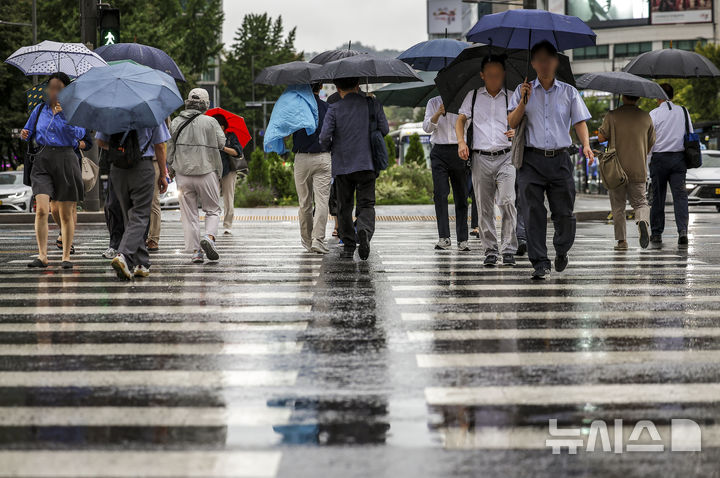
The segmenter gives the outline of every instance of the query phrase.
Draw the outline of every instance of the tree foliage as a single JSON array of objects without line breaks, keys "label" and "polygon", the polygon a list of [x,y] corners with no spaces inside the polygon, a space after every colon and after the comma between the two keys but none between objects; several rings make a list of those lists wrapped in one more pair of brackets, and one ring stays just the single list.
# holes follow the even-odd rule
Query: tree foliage
[{"label": "tree foliage", "polygon": [[405,163],[414,164],[425,166],[426,162],[425,157],[425,152],[423,147],[421,141],[419,134],[415,133],[409,137],[409,143],[408,148],[405,153],[404,160]]}]

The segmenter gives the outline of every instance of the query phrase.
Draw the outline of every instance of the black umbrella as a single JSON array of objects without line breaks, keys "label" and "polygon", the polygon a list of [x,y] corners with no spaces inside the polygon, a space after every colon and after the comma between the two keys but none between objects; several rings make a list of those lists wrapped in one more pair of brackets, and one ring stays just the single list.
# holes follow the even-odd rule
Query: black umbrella
[{"label": "black umbrella", "polygon": [[323,65],[330,62],[345,58],[362,54],[366,53],[351,49],[351,42],[348,42],[348,49],[329,50],[318,54],[310,60],[310,63],[318,64]]},{"label": "black umbrella", "polygon": [[394,84],[387,85],[372,92],[378,100],[384,106],[421,107],[425,107],[429,99],[439,95],[437,88],[434,81],[437,72],[429,71],[421,71],[417,73],[423,82],[414,82]]},{"label": "black umbrella", "polygon": [[258,84],[277,85],[309,84],[313,81],[311,79],[313,72],[323,68],[319,65],[302,61],[294,61],[292,62],[271,66],[263,69],[257,76],[254,82]]},{"label": "black umbrella", "polygon": [[313,72],[312,81],[330,82],[340,78],[359,78],[367,83],[396,83],[418,81],[422,81],[410,66],[400,60],[392,58],[381,58],[368,54],[364,55],[358,55],[330,62]]},{"label": "black umbrella", "polygon": [[608,72],[590,73],[582,75],[577,81],[577,85],[579,88],[603,91],[611,93],[650,98],[654,98],[667,99],[667,95],[659,84],[647,79],[625,72],[612,71]]},{"label": "black umbrella", "polygon": [[[482,60],[489,55],[505,55],[506,75],[505,85],[508,90],[513,90],[525,80],[529,51],[524,49],[508,49],[483,45],[478,45],[467,48],[460,53],[457,58],[445,68],[439,72],[435,80],[447,112],[457,113],[467,93],[485,85],[480,76]],[[559,80],[575,86],[575,82],[570,65],[569,58],[565,55],[559,54],[560,62],[557,74]],[[536,77],[536,73],[531,69],[527,80],[532,82]]]},{"label": "black umbrella", "polygon": [[720,77],[720,71],[708,58],[695,52],[673,49],[662,49],[644,53],[634,58],[623,68],[624,72],[647,78],[683,78]]}]

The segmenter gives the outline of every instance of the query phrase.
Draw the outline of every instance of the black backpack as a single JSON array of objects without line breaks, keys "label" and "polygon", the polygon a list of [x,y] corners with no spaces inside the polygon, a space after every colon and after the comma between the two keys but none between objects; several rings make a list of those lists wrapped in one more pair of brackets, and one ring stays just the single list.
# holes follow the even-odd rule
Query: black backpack
[{"label": "black backpack", "polygon": [[131,131],[112,134],[110,137],[107,155],[108,161],[114,166],[123,169],[130,169],[140,162],[148,149],[152,140],[152,133],[146,145],[141,150],[136,129]]}]

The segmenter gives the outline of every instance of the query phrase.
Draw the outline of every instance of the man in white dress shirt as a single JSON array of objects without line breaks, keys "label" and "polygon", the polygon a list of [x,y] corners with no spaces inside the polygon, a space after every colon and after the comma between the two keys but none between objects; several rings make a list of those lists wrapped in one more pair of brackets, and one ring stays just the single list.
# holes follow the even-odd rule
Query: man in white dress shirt
[{"label": "man in white dress shirt", "polygon": [[694,131],[686,110],[672,102],[674,91],[670,84],[661,84],[669,99],[665,100],[658,100],[658,107],[651,111],[650,115],[655,129],[656,141],[652,149],[649,171],[651,179],[652,197],[650,216],[651,234],[650,241],[652,248],[661,248],[665,223],[665,203],[668,183],[672,192],[675,220],[678,233],[678,246],[687,248],[688,242],[687,231],[689,218],[688,205],[688,194],[685,186],[687,167],[684,158],[684,136],[686,132],[685,122],[688,117],[689,133]]},{"label": "man in white dress shirt", "polygon": [[[493,268],[498,262],[499,254],[502,254],[502,265],[514,266],[518,244],[516,233],[515,181],[516,171],[512,164],[510,150],[511,144],[509,139],[514,135],[514,131],[508,128],[506,111],[508,103],[507,92],[503,87],[505,76],[504,58],[499,56],[489,56],[483,59],[481,66],[481,74],[486,86],[469,92],[461,105],[455,127],[458,138],[458,155],[465,160],[472,158],[472,175],[473,187],[478,204],[482,246],[485,254],[484,266]],[[501,243],[499,248],[496,232],[495,217],[495,199],[502,214]],[[473,135],[473,144],[469,146],[461,135],[465,129],[468,117],[472,119]]]},{"label": "man in white dress shirt", "polygon": [[468,192],[468,176],[465,162],[458,155],[458,141],[455,130],[456,114],[446,113],[441,96],[430,98],[427,104],[423,127],[424,131],[431,134],[432,149],[430,155],[434,190],[434,200],[439,238],[435,249],[446,250],[451,247],[448,208],[448,197],[451,184],[455,203],[456,231],[458,249],[462,251],[468,251],[468,206],[467,202]]}]

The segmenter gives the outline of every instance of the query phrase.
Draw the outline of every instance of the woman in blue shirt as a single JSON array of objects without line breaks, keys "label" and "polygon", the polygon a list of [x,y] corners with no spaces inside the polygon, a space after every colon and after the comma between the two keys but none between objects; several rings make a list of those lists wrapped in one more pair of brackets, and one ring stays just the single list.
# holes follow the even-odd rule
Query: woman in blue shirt
[{"label": "woman in blue shirt", "polygon": [[60,218],[61,233],[63,241],[62,267],[68,269],[73,267],[70,256],[75,226],[73,214],[78,202],[82,201],[84,193],[80,164],[74,150],[85,135],[85,129],[68,124],[58,101],[58,93],[71,82],[65,73],[59,72],[50,75],[46,92],[46,102],[39,105],[34,109],[21,133],[22,139],[36,141],[39,151],[34,157],[30,178],[32,189],[36,199],[36,208],[35,229],[38,246],[38,257],[28,264],[29,267],[47,267],[48,214],[50,213],[50,201],[56,201]]}]

